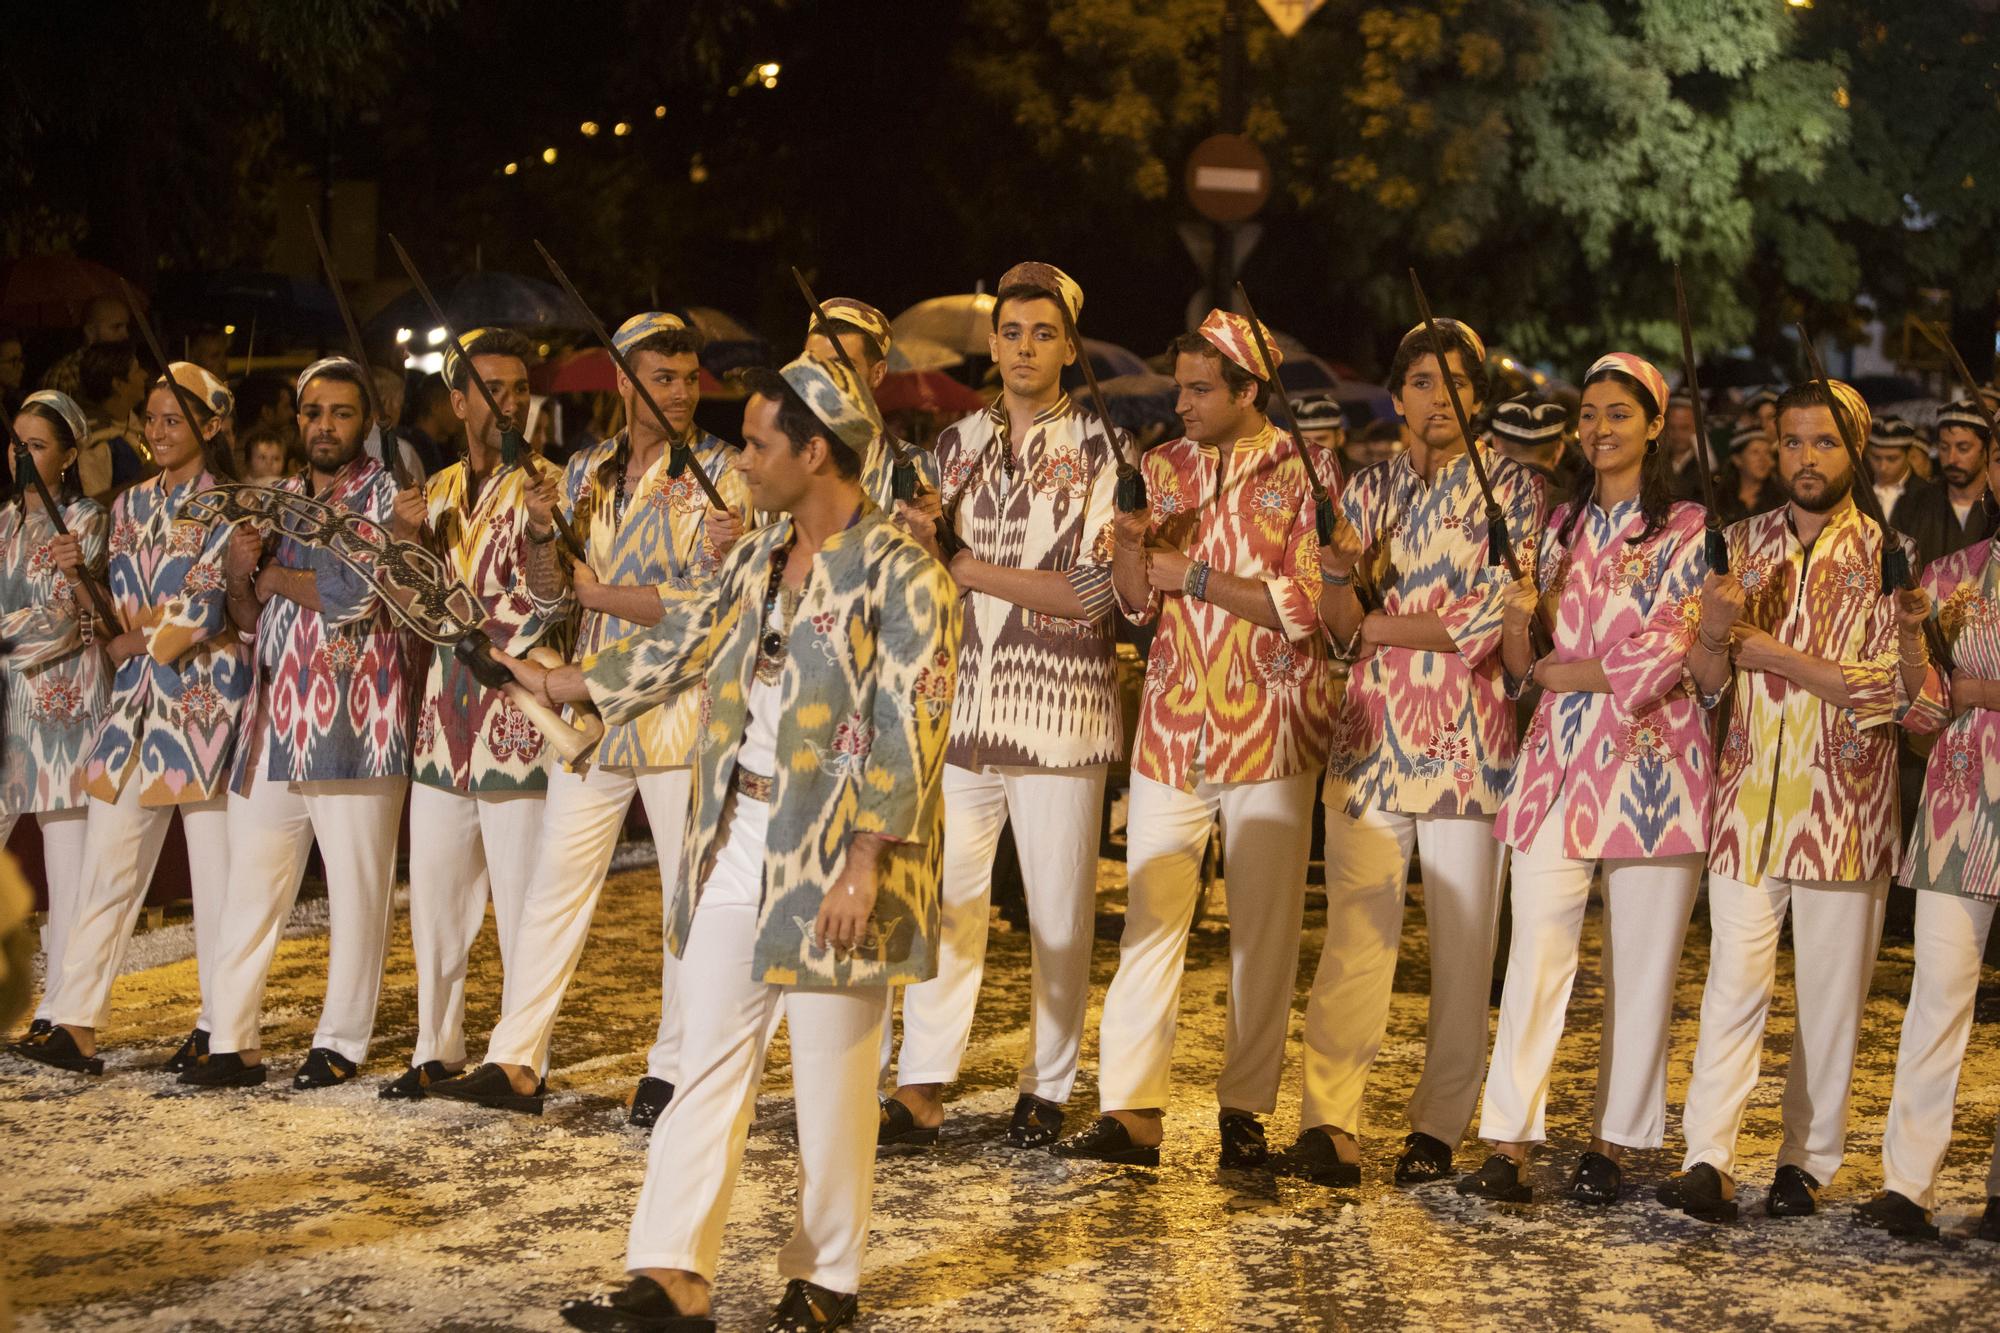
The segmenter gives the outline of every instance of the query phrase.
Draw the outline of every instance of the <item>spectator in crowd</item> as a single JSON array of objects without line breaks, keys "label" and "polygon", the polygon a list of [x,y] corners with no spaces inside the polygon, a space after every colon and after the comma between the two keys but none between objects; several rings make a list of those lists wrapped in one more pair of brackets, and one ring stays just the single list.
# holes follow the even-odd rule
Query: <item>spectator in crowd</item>
[{"label": "spectator in crowd", "polygon": [[19,332],[11,327],[0,326],[0,410],[4,410],[10,418],[18,413],[24,397],[23,387],[25,367],[25,357],[23,340]]},{"label": "spectator in crowd", "polygon": [[1786,502],[1786,496],[1776,476],[1777,454],[1772,442],[1758,425],[1739,426],[1731,444],[1731,457],[1724,465],[1717,483],[1717,502],[1724,525],[1780,507]]},{"label": "spectator in crowd", "polygon": [[148,379],[130,341],[121,339],[90,344],[79,360],[79,400],[88,417],[89,433],[80,451],[77,466],[85,495],[106,506],[116,493],[152,472],[151,457],[133,414],[147,396]]},{"label": "spectator in crowd", "polygon": [[225,382],[229,379],[228,366],[229,336],[224,329],[212,324],[203,323],[191,326],[185,334],[186,342],[184,359],[201,366],[219,379]]},{"label": "spectator in crowd", "polygon": [[89,303],[81,330],[81,345],[52,365],[45,373],[40,387],[65,393],[81,403],[81,363],[84,350],[94,345],[127,340],[130,335],[130,311],[122,299],[114,297],[97,297]]},{"label": "spectator in crowd", "polygon": [[267,427],[254,429],[244,436],[241,445],[246,481],[271,484],[291,474],[293,469],[286,439],[283,434]]},{"label": "spectator in crowd", "polygon": [[456,461],[459,452],[460,426],[451,404],[450,391],[438,375],[426,375],[418,381],[408,401],[408,420],[401,432],[405,440],[416,450],[427,475],[435,475]]}]

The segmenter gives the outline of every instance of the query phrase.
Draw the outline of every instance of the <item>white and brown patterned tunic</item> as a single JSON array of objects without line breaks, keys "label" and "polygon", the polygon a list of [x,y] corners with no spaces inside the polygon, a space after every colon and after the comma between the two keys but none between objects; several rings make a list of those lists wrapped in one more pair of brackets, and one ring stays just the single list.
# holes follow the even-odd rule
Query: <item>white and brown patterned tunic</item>
[{"label": "white and brown patterned tunic", "polygon": [[1084,620],[1045,615],[985,593],[968,592],[947,762],[963,768],[1008,765],[1066,768],[1114,761],[1123,751],[1113,652],[1111,560],[1117,453],[1096,416],[1077,409],[1066,395],[1036,418],[1025,441],[1012,441],[1006,416],[997,404],[949,426],[936,443],[943,502],[955,513],[956,529],[975,557],[998,566],[1063,572],[1090,613]]}]

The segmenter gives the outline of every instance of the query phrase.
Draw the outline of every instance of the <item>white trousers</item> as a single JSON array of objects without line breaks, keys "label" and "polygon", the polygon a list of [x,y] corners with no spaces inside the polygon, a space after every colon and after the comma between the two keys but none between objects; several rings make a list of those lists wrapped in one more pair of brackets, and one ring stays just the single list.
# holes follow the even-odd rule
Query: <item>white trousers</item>
[{"label": "white trousers", "polygon": [[1264,1115],[1275,1108],[1298,960],[1311,815],[1320,774],[1309,772],[1278,779],[1227,784],[1204,781],[1191,793],[1133,774],[1128,809],[1128,905],[1118,967],[1105,997],[1100,1027],[1100,1105],[1103,1110],[1162,1109],[1168,1104],[1171,1062],[1188,937],[1198,899],[1202,858],[1214,817],[1221,815],[1228,894],[1231,970],[1223,1067],[1216,1088],[1219,1106]]},{"label": "white trousers", "polygon": [[1409,1127],[1453,1146],[1463,1137],[1477,1105],[1487,1050],[1491,976],[1506,847],[1494,837],[1492,817],[1416,816],[1371,810],[1356,818],[1329,804],[1324,839],[1328,908],[1324,943],[1307,1007],[1301,1128],[1329,1126],[1360,1136],[1366,1078],[1386,1036],[1402,926],[1409,862],[1414,848],[1420,855],[1430,958],[1431,988],[1424,1069],[1406,1110]]},{"label": "white trousers", "polygon": [[1712,940],[1698,1039],[1683,1118],[1687,1170],[1703,1162],[1734,1178],[1737,1173],[1735,1147],[1747,1101],[1757,1080],[1766,1019],[1775,983],[1778,936],[1788,908],[1792,914],[1797,1022],[1782,1105],[1783,1140],[1776,1164],[1799,1166],[1822,1185],[1829,1184],[1842,1162],[1855,1048],[1883,925],[1887,877],[1857,882],[1807,881],[1768,877],[1758,886],[1711,874],[1708,887]]},{"label": "white trousers", "polygon": [[[1997,904],[1930,891],[1918,891],[1915,918],[1915,975],[1900,1039],[1893,1091],[1883,1141],[1884,1186],[1928,1208],[1933,1208],[1935,1178],[1950,1141],[1956,1091],[1971,1027],[1983,953]],[[1985,1190],[1988,1197],[2000,1196],[2000,1142],[1996,1143]]]},{"label": "white trousers", "polygon": [[[44,962],[43,991],[34,1019],[51,1021],[50,1002],[60,979],[64,950],[77,908],[85,849],[88,804],[61,810],[38,812],[35,816],[39,828],[49,907],[41,935]],[[5,848],[17,820],[17,815],[0,815],[0,850]]]},{"label": "white trousers", "polygon": [[879,1035],[887,988],[811,989],[767,985],[752,975],[769,809],[762,803],[739,798],[729,833],[699,903],[681,961],[679,996],[683,1014],[679,1084],[651,1136],[645,1181],[630,1230],[627,1269],[681,1269],[715,1279],[722,1237],[763,1071],[767,1034],[781,1004],[789,1024],[800,1169],[793,1233],[778,1257],[781,1274],[847,1293],[857,1291],[871,1209],[878,1116],[876,1086]]},{"label": "white trousers", "polygon": [[[1670,1031],[1678,966],[1699,886],[1703,860],[1699,853],[1672,857],[1603,860],[1604,936],[1601,963],[1604,1011],[1592,1124],[1593,1136],[1629,1149],[1659,1148],[1664,1141]],[[1479,1137],[1493,1143],[1543,1142],[1550,1072],[1578,969],[1580,938],[1598,859],[1574,859],[1563,853],[1564,805],[1560,799],[1547,814],[1531,846],[1511,856],[1512,933],[1507,974],[1479,1129]]]},{"label": "white trousers", "polygon": [[539,843],[545,793],[539,791],[475,793],[416,784],[411,791],[411,930],[418,985],[418,1032],[411,1061],[413,1067],[435,1059],[453,1067],[465,1061],[464,1006],[469,954],[483,923],[490,891],[503,963],[510,958]]},{"label": "white trousers", "polygon": [[[511,950],[506,954],[501,1017],[489,1040],[485,1060],[547,1071],[551,1036],[560,1004],[573,978],[631,801],[636,794],[644,803],[658,853],[663,909],[668,911],[678,877],[693,774],[689,767],[644,771],[591,769],[582,776],[559,766],[551,771],[538,855]],[[671,1083],[676,1080],[679,1028],[674,994],[678,960],[663,948],[661,1021],[648,1060],[648,1075]]]},{"label": "white trousers", "polygon": [[1094,925],[1099,834],[1106,765],[1075,768],[986,767],[976,771],[948,765],[942,778],[945,807],[941,939],[937,976],[904,989],[900,1084],[947,1084],[958,1078],[982,982],[989,923],[994,860],[1003,828],[1013,820],[1031,933],[1033,1006],[1026,1054],[1019,1072],[1019,1090],[1050,1102],[1066,1103],[1074,1084],[1087,1005]]},{"label": "white trousers", "polygon": [[211,987],[229,871],[226,796],[171,807],[142,807],[139,802],[140,781],[134,773],[115,803],[91,800],[86,825],[86,842],[76,911],[65,945],[59,986],[44,1002],[51,1022],[96,1029],[108,1019],[112,990],[143,905],[172,816],[179,811],[187,846],[201,1004],[196,1027],[212,1031]]},{"label": "white trousers", "polygon": [[290,783],[259,776],[247,796],[231,794],[229,808],[230,877],[212,994],[214,1005],[211,1050],[220,1053],[261,1050],[261,1003],[281,936],[297,897],[310,850],[317,839],[327,879],[329,929],[327,987],[312,1046],[329,1049],[358,1064],[366,1060],[385,964],[393,901],[395,859],[401,811],[410,782],[406,776]]}]

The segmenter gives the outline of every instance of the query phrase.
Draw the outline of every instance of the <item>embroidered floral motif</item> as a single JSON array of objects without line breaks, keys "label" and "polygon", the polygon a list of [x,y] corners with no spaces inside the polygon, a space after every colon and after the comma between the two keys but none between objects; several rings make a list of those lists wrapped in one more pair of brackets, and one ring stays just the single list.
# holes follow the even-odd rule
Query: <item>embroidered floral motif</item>
[{"label": "embroidered floral motif", "polygon": [[1877,755],[1867,736],[1855,727],[1853,709],[1841,709],[1830,722],[1827,750],[1831,761],[1847,774],[1858,778],[1872,775],[1877,766]]},{"label": "embroidered floral motif", "polygon": [[1089,475],[1075,449],[1064,447],[1046,454],[1037,465],[1031,477],[1031,484],[1035,490],[1044,494],[1066,496],[1071,499],[1081,498],[1089,488]]},{"label": "embroidered floral motif", "polygon": [[1835,578],[1841,597],[1848,600],[1873,597],[1877,575],[1874,562],[1857,553],[1839,562],[1835,567]]},{"label": "embroidered floral motif", "polygon": [[527,761],[539,752],[542,742],[539,730],[516,708],[507,705],[494,712],[487,736],[488,747],[501,762]]},{"label": "embroidered floral motif", "polygon": [[1279,640],[1260,653],[1258,659],[1259,673],[1266,685],[1275,688],[1293,688],[1302,683],[1312,663],[1288,640]]},{"label": "embroidered floral motif", "polygon": [[1621,752],[1627,760],[1644,765],[1660,764],[1670,756],[1670,745],[1666,731],[1657,717],[1630,718],[1624,725],[1620,738]]},{"label": "embroidered floral motif", "polygon": [[183,591],[186,596],[192,597],[216,591],[223,587],[224,575],[219,561],[193,565],[185,576]]},{"label": "embroidered floral motif", "polygon": [[1152,516],[1156,525],[1185,511],[1188,507],[1178,485],[1155,485],[1150,496]]},{"label": "embroidered floral motif", "polygon": [[36,719],[61,724],[73,723],[84,718],[83,693],[77,682],[65,678],[56,677],[43,680],[36,686],[29,714]]},{"label": "embroidered floral motif", "polygon": [[1747,732],[1740,726],[1732,726],[1724,743],[1721,759],[1722,768],[1732,773],[1744,765],[1748,752]]},{"label": "embroidered floral motif", "polygon": [[1252,505],[1266,518],[1285,515],[1290,507],[1290,496],[1285,488],[1272,480],[1255,487],[1252,496]]},{"label": "embroidered floral motif", "polygon": [[1461,782],[1469,781],[1472,775],[1473,744],[1454,718],[1435,733],[1425,747],[1417,766],[1428,776],[1439,776],[1449,765],[1455,779]]},{"label": "embroidered floral motif", "polygon": [[197,684],[184,687],[173,709],[175,725],[182,730],[209,728],[228,711],[228,703],[214,687],[207,684]]},{"label": "embroidered floral motif", "polygon": [[1754,593],[1763,587],[1769,578],[1771,571],[1770,561],[1757,561],[1745,565],[1738,573],[1739,581],[1746,594]]},{"label": "embroidered floral motif", "polygon": [[1096,632],[1094,622],[1077,620],[1031,611],[1023,611],[1024,620],[1028,629],[1039,637],[1053,639],[1078,639],[1093,636]]},{"label": "embroidered floral motif", "polygon": [[1647,586],[1654,582],[1657,576],[1657,563],[1650,553],[1636,549],[1628,549],[1616,566],[1611,583],[1613,593],[1623,594],[1636,587]]},{"label": "embroidered floral motif", "polygon": [[1956,638],[1966,625],[1992,621],[1995,616],[1995,607],[1991,600],[1983,596],[1980,586],[1972,582],[1964,582],[1959,585],[1939,609],[1938,614],[1940,627],[1948,638]]},{"label": "embroidered floral motif", "polygon": [[51,553],[52,543],[45,542],[38,545],[30,556],[27,568],[27,575],[31,578],[48,574],[55,568]]},{"label": "embroidered floral motif", "polygon": [[955,670],[952,656],[942,648],[934,653],[930,663],[919,672],[913,691],[916,707],[924,718],[935,719],[944,716],[952,705],[955,693]]},{"label": "embroidered floral motif", "polygon": [[670,509],[682,513],[690,513],[706,506],[706,497],[690,466],[680,477],[670,479],[663,485],[655,488],[647,497],[648,503],[657,509]]},{"label": "embroidered floral motif", "polygon": [[1976,734],[1953,732],[1946,735],[1940,743],[1943,752],[1939,769],[1945,791],[1950,794],[1960,796],[1968,795],[1973,791],[1980,773],[1979,743]]},{"label": "embroidered floral motif", "polygon": [[973,461],[969,458],[959,458],[953,460],[942,472],[942,489],[945,495],[952,495],[964,487],[973,472]]},{"label": "embroidered floral motif", "polygon": [[139,538],[137,526],[128,518],[114,524],[109,538],[108,549],[111,555],[129,554],[136,548]]},{"label": "embroidered floral motif", "polygon": [[183,557],[196,555],[201,551],[207,535],[206,530],[196,524],[177,521],[169,530],[167,546],[169,557]]},{"label": "embroidered floral motif", "polygon": [[427,702],[421,710],[417,724],[415,745],[420,753],[429,749],[435,743],[438,726],[438,716],[435,702]]},{"label": "embroidered floral motif", "polygon": [[353,640],[343,635],[331,634],[318,648],[313,657],[312,666],[314,672],[321,675],[346,676],[353,672],[360,660],[360,650]]}]

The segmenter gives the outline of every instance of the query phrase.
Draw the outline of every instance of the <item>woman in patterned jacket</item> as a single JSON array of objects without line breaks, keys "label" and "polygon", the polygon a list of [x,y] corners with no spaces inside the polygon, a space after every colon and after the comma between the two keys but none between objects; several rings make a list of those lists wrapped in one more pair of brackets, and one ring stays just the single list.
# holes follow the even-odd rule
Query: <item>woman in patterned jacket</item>
[{"label": "woman in patterned jacket", "polygon": [[[1941,559],[1924,571],[1923,586],[1935,601],[1954,667],[1947,692],[1951,720],[1930,756],[1902,882],[1916,888],[1915,969],[1898,1052],[1894,1086],[1883,1141],[1884,1192],[1857,1210],[1857,1221],[1901,1235],[1937,1240],[1939,1233],[1931,1215],[1936,1177],[1950,1139],[1956,1090],[1970,1031],[1985,948],[2000,897],[2000,564],[1991,538]],[[1940,412],[1936,424],[1973,430],[1984,445],[1990,497],[2000,493],[2000,462],[1983,415],[1971,401],[1959,401]],[[1986,1182],[1987,1206],[1976,1233],[1981,1240],[2000,1241],[2000,1143],[1996,1147]]]},{"label": "woman in patterned jacket", "polygon": [[60,982],[46,1002],[54,1027],[13,1048],[21,1055],[75,1072],[102,1073],[94,1036],[109,1012],[111,993],[172,814],[179,809],[188,848],[202,1005],[195,1027],[165,1066],[180,1073],[206,1054],[210,1025],[207,997],[228,874],[226,791],[239,716],[253,683],[249,651],[227,624],[222,556],[234,525],[176,524],[177,515],[193,497],[235,474],[226,429],[234,400],[225,386],[205,369],[183,361],[169,367],[198,416],[191,422],[163,376],[149,392],[146,441],[161,471],[118,495],[111,512],[107,584],[123,626],[105,645],[114,675],[109,706],[88,761],[85,787],[91,797],[78,908],[65,946]]},{"label": "woman in patterned jacket", "polygon": [[1543,1140],[1549,1073],[1575,976],[1583,918],[1600,863],[1604,870],[1606,1013],[1590,1145],[1569,1179],[1569,1198],[1601,1206],[1617,1199],[1625,1150],[1658,1148],[1664,1140],[1667,1053],[1676,973],[1700,878],[1712,772],[1712,747],[1704,716],[1684,676],[1686,654],[1699,614],[1704,516],[1701,506],[1671,501],[1669,465],[1660,445],[1668,387],[1659,369],[1630,353],[1600,357],[1585,378],[1578,441],[1589,466],[1578,496],[1552,513],[1534,568],[1548,572],[1544,599],[1554,625],[1554,650],[1535,661],[1528,636],[1537,594],[1531,577],[1510,588],[1500,651],[1513,691],[1542,690],[1496,824],[1495,835],[1513,850],[1513,931],[1503,999],[1479,1132],[1496,1150],[1479,1170],[1460,1179],[1458,1192],[1509,1202],[1527,1202],[1530,1147]]},{"label": "woman in patterned jacket", "polygon": [[40,828],[48,903],[43,997],[29,1034],[37,1037],[51,1027],[47,1006],[59,974],[65,941],[75,911],[85,845],[84,762],[104,709],[109,679],[87,596],[66,570],[80,569],[90,578],[102,578],[108,525],[105,508],[83,496],[75,465],[88,425],[83,411],[67,395],[47,390],[29,396],[13,425],[46,489],[56,498],[67,534],[60,535],[23,466],[21,454],[8,451],[15,484],[13,501],[0,510],[0,608],[0,642],[7,644],[5,733],[0,735],[0,847],[20,817],[33,813]]}]

